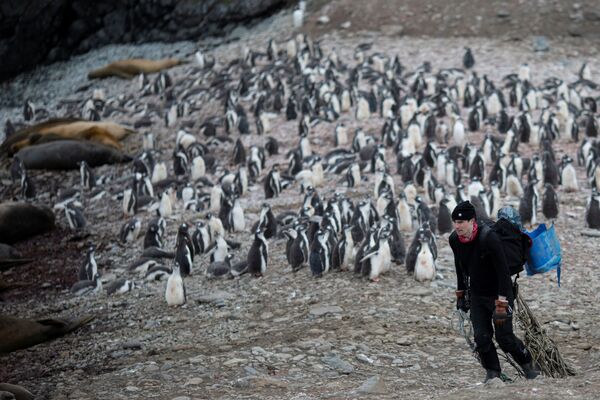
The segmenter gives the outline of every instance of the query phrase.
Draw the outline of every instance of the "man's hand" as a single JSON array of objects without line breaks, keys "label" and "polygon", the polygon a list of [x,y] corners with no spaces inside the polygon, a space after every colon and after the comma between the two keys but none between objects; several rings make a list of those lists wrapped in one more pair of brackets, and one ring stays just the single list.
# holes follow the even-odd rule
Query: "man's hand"
[{"label": "man's hand", "polygon": [[465,313],[469,311],[469,307],[470,308],[465,295],[465,291],[463,290],[457,290],[456,293],[457,301],[456,305],[456,309],[465,312]]},{"label": "man's hand", "polygon": [[494,323],[496,327],[502,327],[507,320],[512,317],[512,311],[509,306],[508,301],[504,299],[496,299],[495,302],[495,309],[492,316]]}]

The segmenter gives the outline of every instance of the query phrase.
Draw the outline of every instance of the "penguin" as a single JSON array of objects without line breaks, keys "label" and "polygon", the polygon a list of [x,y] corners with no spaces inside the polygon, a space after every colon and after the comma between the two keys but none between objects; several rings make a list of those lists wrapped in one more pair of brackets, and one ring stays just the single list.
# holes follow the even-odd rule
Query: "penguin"
[{"label": "penguin", "polygon": [[210,246],[211,242],[210,234],[209,229],[204,221],[200,221],[196,223],[196,228],[192,236],[192,241],[194,248],[194,254],[201,254],[205,253]]},{"label": "penguin", "polygon": [[258,221],[255,225],[253,231],[255,231],[259,228],[264,228],[264,235],[266,239],[271,239],[277,235],[277,221],[275,217],[272,212],[270,204],[265,202],[262,205]]},{"label": "penguin", "polygon": [[272,137],[273,136],[268,136],[266,139],[265,146],[264,146],[267,151],[270,155],[274,155],[279,154],[279,143],[276,138]]},{"label": "penguin", "polygon": [[552,185],[547,182],[544,186],[544,191],[542,197],[542,212],[545,218],[549,220],[553,220],[557,218],[559,213],[559,206],[558,197]]},{"label": "penguin", "polygon": [[34,119],[35,119],[35,106],[33,102],[29,99],[27,99],[24,104],[23,111],[23,117],[25,121],[30,121]]},{"label": "penguin", "polygon": [[99,273],[96,273],[92,280],[81,280],[75,283],[71,288],[72,293],[78,296],[86,295],[91,293],[98,294],[102,291],[102,283],[101,278]]},{"label": "penguin", "polygon": [[295,7],[293,12],[292,15],[293,29],[298,29],[302,27],[303,23],[304,14],[304,10],[300,6],[296,6],[298,7]]},{"label": "penguin", "polygon": [[153,168],[151,180],[152,183],[155,184],[168,178],[167,165],[163,162],[157,162],[154,166]]},{"label": "penguin", "polygon": [[354,242],[352,236],[352,226],[348,224],[343,227],[343,237],[339,240],[337,242],[333,250],[331,258],[331,268],[334,270],[347,271],[354,262]]},{"label": "penguin", "polygon": [[20,189],[22,197],[27,200],[28,199],[33,199],[36,195],[36,189],[32,179],[25,173],[24,172],[21,176],[20,185]]},{"label": "penguin", "polygon": [[520,200],[518,209],[523,225],[528,224],[531,226],[535,225],[537,222],[537,212],[538,196],[536,186],[537,182],[535,180],[528,183]]},{"label": "penguin", "polygon": [[449,159],[446,164],[446,176],[445,180],[448,186],[452,188],[457,187],[460,183],[462,178],[462,174],[457,164],[453,159]]},{"label": "penguin", "polygon": [[135,241],[138,237],[141,230],[141,222],[138,218],[133,218],[127,222],[122,226],[119,237],[122,243],[127,243]]},{"label": "penguin", "polygon": [[152,266],[158,265],[158,260],[157,262],[154,258],[150,258],[142,256],[129,265],[127,269],[132,272],[137,273],[146,273]]},{"label": "penguin", "polygon": [[85,160],[80,162],[80,183],[81,187],[90,190],[94,187],[96,183],[95,180],[95,176],[92,169],[89,166]]},{"label": "penguin", "polygon": [[443,234],[450,233],[453,229],[453,224],[451,216],[452,210],[449,209],[448,205],[450,201],[448,198],[445,197],[440,201],[439,206],[437,224],[437,229],[439,234]]},{"label": "penguin", "polygon": [[506,194],[508,197],[521,198],[523,195],[523,190],[522,186],[521,181],[514,171],[508,173],[506,180]]},{"label": "penguin", "polygon": [[369,119],[371,113],[368,99],[361,94],[360,94],[358,98],[357,105],[355,112],[355,116],[356,120],[361,121],[363,121]]},{"label": "penguin", "polygon": [[389,191],[392,197],[394,196],[394,184],[392,176],[387,173],[383,170],[380,170],[376,172],[374,191],[374,197],[379,198],[381,194],[385,191]]},{"label": "penguin", "polygon": [[95,275],[98,273],[97,265],[94,254],[96,249],[95,245],[90,243],[88,249],[85,262],[81,265],[79,269],[78,276],[79,281],[93,280]]},{"label": "penguin", "polygon": [[206,254],[210,255],[210,262],[220,261],[224,261],[228,254],[231,247],[228,243],[224,238],[222,234],[218,233],[214,237],[214,241],[210,247],[206,250]]},{"label": "penguin", "polygon": [[351,163],[348,168],[346,172],[346,183],[348,187],[356,187],[356,185],[360,183],[361,179],[360,171],[360,167],[358,163]]},{"label": "penguin", "polygon": [[331,252],[329,246],[329,238],[330,232],[326,229],[319,229],[316,233],[315,240],[312,241],[309,256],[309,263],[313,277],[318,278],[322,276],[325,273],[329,271],[331,264]]},{"label": "penguin", "polygon": [[154,219],[156,220],[151,221],[144,237],[144,250],[151,247],[162,248],[163,246],[162,236],[160,232],[160,228],[159,226],[158,219]]},{"label": "penguin", "polygon": [[490,217],[495,220],[498,212],[502,206],[502,204],[499,186],[496,181],[492,181],[490,184],[489,190],[487,194],[488,198],[488,202],[490,206]]},{"label": "penguin", "polygon": [[347,129],[345,125],[342,123],[336,124],[334,142],[336,147],[341,147],[347,145],[348,143]]},{"label": "penguin", "polygon": [[412,215],[411,210],[405,195],[403,191],[399,197],[397,208],[398,214],[400,218],[400,227],[401,231],[408,232],[412,231],[413,226]]},{"label": "penguin", "polygon": [[208,265],[206,270],[205,275],[207,279],[223,278],[231,276],[231,270],[232,266],[231,264],[231,260],[234,256],[232,254],[228,254],[225,261],[220,261],[214,262]]},{"label": "penguin", "polygon": [[124,278],[120,278],[108,284],[105,288],[108,296],[115,294],[124,294],[129,292],[133,290],[135,286],[134,282],[130,280]]},{"label": "penguin", "polygon": [[184,151],[177,151],[174,153],[173,164],[173,171],[176,176],[178,176],[185,175],[187,171],[189,162],[188,163],[188,158]]},{"label": "penguin", "polygon": [[469,47],[465,47],[465,52],[462,60],[464,68],[468,70],[469,69],[473,68],[475,64],[475,60],[472,51]]},{"label": "penguin", "polygon": [[296,120],[298,116],[297,113],[297,104],[295,99],[294,96],[290,96],[287,103],[286,108],[286,118],[288,121],[292,120]]},{"label": "penguin", "polygon": [[248,252],[247,258],[248,272],[253,274],[256,277],[263,276],[267,269],[268,261],[268,243],[264,235],[264,229],[259,229],[255,231],[254,240]]},{"label": "penguin", "polygon": [[417,249],[417,254],[414,269],[414,279],[419,282],[432,281],[436,278],[436,264],[433,252],[428,241],[426,240],[420,240],[419,245]]},{"label": "penguin", "polygon": [[572,163],[573,161],[570,157],[566,156],[567,157],[563,157],[560,168],[560,183],[564,191],[569,192],[577,192],[579,189],[576,173],[575,169]]},{"label": "penguin", "polygon": [[600,196],[597,189],[593,188],[592,190],[586,206],[585,217],[586,223],[588,228],[595,229],[600,229]]},{"label": "penguin", "polygon": [[558,187],[559,183],[559,173],[558,168],[551,156],[551,155],[548,151],[544,151],[542,156],[543,170],[543,179],[544,183],[550,183],[554,188]]},{"label": "penguin", "polygon": [[282,188],[281,179],[278,169],[278,165],[273,165],[265,180],[264,184],[264,188],[265,198],[268,199],[278,197],[281,192]]},{"label": "penguin", "polygon": [[71,201],[64,204],[64,210],[67,220],[69,227],[73,230],[80,230],[86,227],[87,222],[82,212],[78,206],[76,206],[74,201]]},{"label": "penguin", "polygon": [[227,217],[228,221],[228,225],[231,231],[236,232],[242,232],[245,228],[245,224],[244,211],[240,203],[240,198],[236,195],[234,195],[232,201],[233,201],[233,205]]},{"label": "penguin", "polygon": [[26,170],[23,161],[18,156],[14,156],[10,168],[10,172],[13,185],[14,184],[21,181],[22,180],[22,176],[26,174]]},{"label": "penguin", "polygon": [[243,164],[246,160],[246,151],[242,142],[240,138],[238,138],[235,143],[233,153],[232,159],[235,166],[236,165]]},{"label": "penguin", "polygon": [[296,272],[300,269],[308,264],[309,260],[309,247],[310,245],[306,230],[306,225],[299,224],[295,229],[295,236],[292,243],[290,243],[289,256],[289,262],[292,268],[292,272]]},{"label": "penguin", "polygon": [[167,281],[165,293],[165,300],[169,306],[180,306],[186,304],[186,291],[183,279],[180,272],[180,267],[177,261],[174,261],[173,264],[172,271]]},{"label": "penguin", "polygon": [[373,282],[379,282],[379,276],[383,273],[388,271],[391,263],[391,255],[388,241],[389,235],[389,231],[385,230],[383,231],[379,231],[376,235],[375,245],[369,248],[362,256],[361,263],[363,263],[363,268],[362,272],[363,276],[367,276]]},{"label": "penguin", "polygon": [[209,232],[211,237],[213,243],[218,235],[224,237],[225,231],[223,224],[220,218],[209,212],[206,217],[207,217],[208,221]]},{"label": "penguin", "polygon": [[176,241],[175,260],[180,268],[180,272],[183,277],[190,275],[192,273],[194,254],[194,249],[192,241],[188,231],[187,223],[182,223],[178,229]]},{"label": "penguin", "polygon": [[173,211],[171,199],[169,192],[170,188],[169,188],[162,193],[158,207],[158,212],[159,216],[164,218],[172,215]]},{"label": "penguin", "polygon": [[171,274],[171,270],[169,267],[162,265],[158,264],[150,267],[147,271],[145,275],[144,279],[149,282],[158,281],[162,281],[164,277],[169,277]]}]

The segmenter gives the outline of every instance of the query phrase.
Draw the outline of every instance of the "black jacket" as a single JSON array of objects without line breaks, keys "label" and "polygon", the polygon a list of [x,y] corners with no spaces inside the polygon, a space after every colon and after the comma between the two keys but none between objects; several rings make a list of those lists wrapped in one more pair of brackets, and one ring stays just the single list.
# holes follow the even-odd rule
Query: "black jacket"
[{"label": "black jacket", "polygon": [[[504,296],[509,300],[513,300],[512,286],[509,271],[501,242],[497,235],[482,223],[478,227],[477,237],[469,243],[461,243],[455,230],[449,237],[449,242],[454,254],[458,290],[465,290],[470,288],[472,295],[493,297]],[[481,236],[482,229],[489,229],[483,242]],[[466,286],[469,279],[471,284]]]}]

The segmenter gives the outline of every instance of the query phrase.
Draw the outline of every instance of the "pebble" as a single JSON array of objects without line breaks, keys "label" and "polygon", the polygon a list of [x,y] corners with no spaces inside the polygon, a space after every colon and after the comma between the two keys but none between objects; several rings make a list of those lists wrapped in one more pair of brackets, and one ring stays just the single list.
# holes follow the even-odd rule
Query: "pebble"
[{"label": "pebble", "polygon": [[354,372],[354,367],[348,362],[341,359],[336,355],[329,355],[322,358],[321,361],[330,367],[337,371],[345,374],[349,374]]},{"label": "pebble", "polygon": [[130,340],[122,343],[122,347],[123,349],[127,349],[138,350],[142,348],[142,343],[138,340]]},{"label": "pebble", "polygon": [[367,379],[358,389],[358,393],[365,394],[383,394],[387,393],[387,389],[384,381],[382,377],[377,375]]},{"label": "pebble", "polygon": [[362,362],[369,364],[373,364],[374,362],[374,360],[370,358],[363,354],[357,354],[356,357],[356,359]]},{"label": "pebble", "polygon": [[545,36],[535,36],[533,39],[533,48],[535,52],[545,52],[550,50],[550,46],[548,40]]},{"label": "pebble", "polygon": [[246,363],[249,360],[237,358],[233,358],[223,363],[223,365],[227,366],[231,366],[233,365]]},{"label": "pebble", "polygon": [[330,22],[330,18],[328,16],[324,15],[318,18],[317,23],[321,24],[322,25],[328,24]]},{"label": "pebble", "polygon": [[311,316],[316,317],[320,317],[329,314],[342,313],[343,311],[342,307],[336,306],[321,306],[317,307],[311,308],[309,312]]},{"label": "pebble", "polygon": [[184,385],[184,387],[189,386],[199,385],[203,383],[203,379],[199,377],[195,378],[192,378],[186,381],[186,382]]}]

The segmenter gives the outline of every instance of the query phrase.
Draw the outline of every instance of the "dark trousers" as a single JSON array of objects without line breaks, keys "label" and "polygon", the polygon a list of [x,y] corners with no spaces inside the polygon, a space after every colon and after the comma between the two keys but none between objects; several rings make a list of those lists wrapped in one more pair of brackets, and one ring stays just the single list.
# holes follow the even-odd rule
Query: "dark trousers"
[{"label": "dark trousers", "polygon": [[[492,370],[501,371],[500,365],[496,349],[492,340],[494,333],[498,344],[503,351],[511,355],[520,366],[531,361],[531,355],[521,340],[514,335],[512,323],[512,318],[507,319],[502,326],[498,327],[493,324],[492,316],[495,308],[495,297],[471,296],[471,320],[473,325],[476,348],[482,364],[484,368]],[[513,306],[512,299],[509,303],[511,309]]]}]

